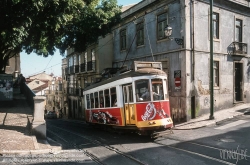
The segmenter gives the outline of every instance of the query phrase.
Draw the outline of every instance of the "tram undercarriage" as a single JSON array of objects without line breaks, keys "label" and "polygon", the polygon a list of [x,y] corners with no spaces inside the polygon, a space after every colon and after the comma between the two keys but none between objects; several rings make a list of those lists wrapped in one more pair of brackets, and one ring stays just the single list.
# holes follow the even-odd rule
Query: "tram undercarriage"
[{"label": "tram undercarriage", "polygon": [[102,124],[92,123],[87,123],[90,125],[95,127],[96,128],[100,128],[106,131],[111,132],[115,132],[120,134],[125,133],[135,133],[139,135],[145,136],[149,136],[152,138],[156,138],[170,134],[173,134],[172,126],[171,124],[164,126],[149,127],[139,128],[135,126],[118,126]]}]

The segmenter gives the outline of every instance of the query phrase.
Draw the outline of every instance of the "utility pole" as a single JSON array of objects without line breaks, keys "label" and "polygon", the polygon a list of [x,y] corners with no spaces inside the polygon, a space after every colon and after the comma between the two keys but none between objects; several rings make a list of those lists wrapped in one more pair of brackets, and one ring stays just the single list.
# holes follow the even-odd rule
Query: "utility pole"
[{"label": "utility pole", "polygon": [[210,0],[210,115],[209,119],[211,120],[214,119],[214,81],[213,64],[213,0]]}]

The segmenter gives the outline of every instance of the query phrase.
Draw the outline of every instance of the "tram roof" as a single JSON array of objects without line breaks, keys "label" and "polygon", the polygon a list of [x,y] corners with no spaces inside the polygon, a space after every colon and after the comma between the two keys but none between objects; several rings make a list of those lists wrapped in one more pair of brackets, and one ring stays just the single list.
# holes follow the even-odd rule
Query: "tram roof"
[{"label": "tram roof", "polygon": [[112,77],[108,79],[106,79],[100,82],[93,84],[92,84],[89,86],[85,88],[84,87],[84,91],[100,86],[114,81],[129,77],[133,77],[149,75],[154,75],[167,76],[165,72],[159,69],[149,68],[142,68],[144,69],[139,69],[135,71],[136,70],[131,70],[120,74],[114,77]]}]

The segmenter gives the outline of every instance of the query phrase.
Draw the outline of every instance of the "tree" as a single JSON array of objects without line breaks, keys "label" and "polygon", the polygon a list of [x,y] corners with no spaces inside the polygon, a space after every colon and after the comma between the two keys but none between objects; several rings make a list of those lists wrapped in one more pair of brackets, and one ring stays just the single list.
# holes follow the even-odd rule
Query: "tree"
[{"label": "tree", "polygon": [[8,59],[22,51],[24,51],[29,54],[34,51],[38,55],[46,57],[54,54],[57,47],[63,56],[66,49],[70,47],[74,47],[76,51],[81,52],[86,49],[87,45],[97,41],[99,36],[103,36],[110,32],[113,25],[119,22],[120,20],[121,7],[118,6],[116,0],[102,0],[101,4],[98,0],[47,0],[2,0],[0,3],[0,18],[1,22],[0,27],[0,74],[5,73],[5,69]]}]

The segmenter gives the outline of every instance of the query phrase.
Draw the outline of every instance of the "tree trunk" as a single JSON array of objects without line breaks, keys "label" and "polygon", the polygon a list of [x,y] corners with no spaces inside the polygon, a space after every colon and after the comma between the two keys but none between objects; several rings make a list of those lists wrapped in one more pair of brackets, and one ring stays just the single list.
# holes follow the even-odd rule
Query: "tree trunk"
[{"label": "tree trunk", "polygon": [[[3,51],[5,50],[0,50],[0,74],[5,74],[6,66],[9,59],[13,57],[17,54],[16,51],[11,50]],[[8,53],[3,53],[3,52],[7,52]]]},{"label": "tree trunk", "polygon": [[0,74],[5,74],[5,71],[6,65],[5,63],[4,65],[5,61],[3,57],[5,55],[1,54],[0,55],[2,58],[0,58]]}]

